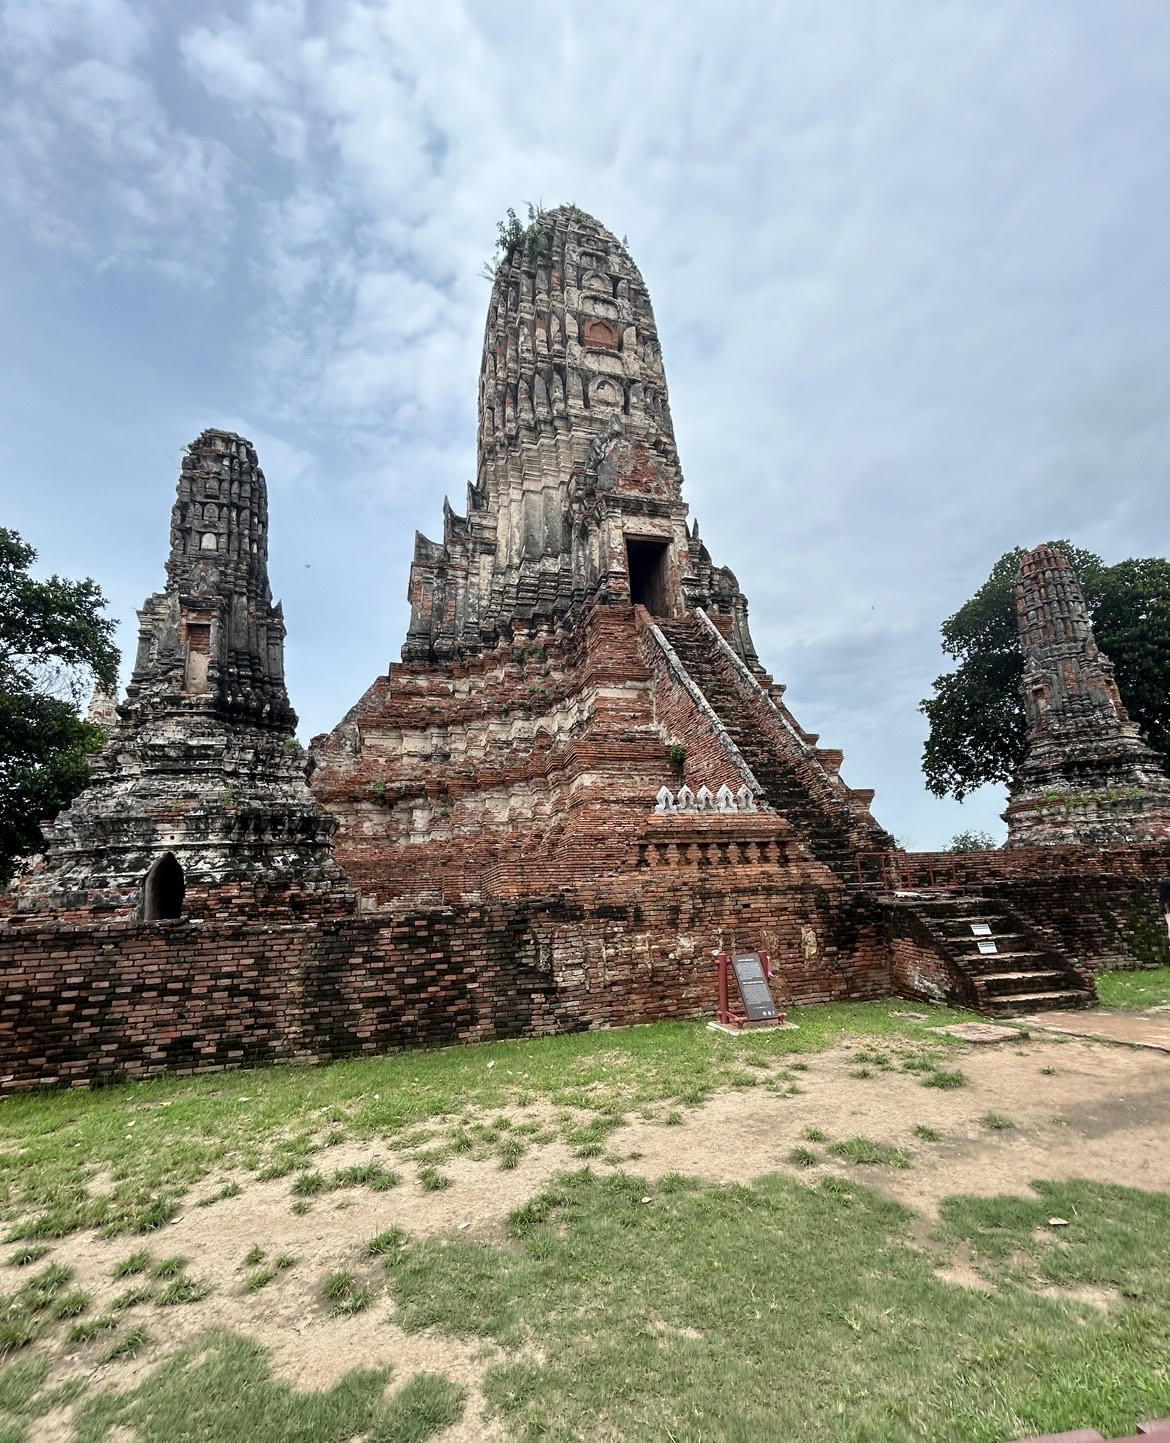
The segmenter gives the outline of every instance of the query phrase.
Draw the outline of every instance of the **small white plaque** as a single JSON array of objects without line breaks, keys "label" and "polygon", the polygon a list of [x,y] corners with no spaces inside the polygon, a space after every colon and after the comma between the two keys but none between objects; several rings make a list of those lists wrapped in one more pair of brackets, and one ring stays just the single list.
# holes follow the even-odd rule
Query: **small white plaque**
[{"label": "small white plaque", "polygon": [[996,943],[993,939],[981,939],[977,943],[979,953],[985,955],[996,954],[998,950]]},{"label": "small white plaque", "polygon": [[970,923],[971,933],[976,936],[989,936],[991,933],[991,928],[989,924],[985,923]]}]

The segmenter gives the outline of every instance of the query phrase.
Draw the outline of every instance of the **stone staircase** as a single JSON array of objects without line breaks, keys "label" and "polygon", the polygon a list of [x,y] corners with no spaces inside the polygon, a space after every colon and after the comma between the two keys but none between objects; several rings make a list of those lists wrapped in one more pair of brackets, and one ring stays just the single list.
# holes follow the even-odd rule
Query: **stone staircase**
[{"label": "stone staircase", "polygon": [[[1072,961],[1054,950],[1020,917],[1000,902],[975,895],[941,893],[895,898],[892,905],[910,911],[951,967],[961,999],[981,1012],[1002,1016],[1093,1006],[1096,1000],[1091,983],[1077,971]],[[979,952],[979,938],[972,930],[972,925],[986,924],[998,949],[993,955]]]},{"label": "stone staircase", "polygon": [[[879,848],[890,839],[849,805],[844,789],[819,761],[815,740],[787,727],[765,687],[748,670],[739,668],[701,618],[690,615],[680,619],[655,621],[689,676],[705,697],[763,789],[763,801],[790,822],[813,856],[843,877],[855,878],[855,856],[859,850]],[[840,753],[829,753],[838,763]]]}]

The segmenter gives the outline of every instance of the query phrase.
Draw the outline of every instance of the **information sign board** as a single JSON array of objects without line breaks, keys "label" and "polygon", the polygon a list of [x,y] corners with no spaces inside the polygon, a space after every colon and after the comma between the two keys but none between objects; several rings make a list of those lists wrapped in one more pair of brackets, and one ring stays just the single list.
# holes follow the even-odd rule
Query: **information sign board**
[{"label": "information sign board", "polygon": [[776,1019],[778,1015],[765,975],[759,953],[733,954],[731,959],[732,967],[748,1021],[763,1021]]},{"label": "information sign board", "polygon": [[998,950],[996,943],[993,939],[988,939],[980,938],[977,943],[978,950],[980,954],[987,955],[996,954]]}]

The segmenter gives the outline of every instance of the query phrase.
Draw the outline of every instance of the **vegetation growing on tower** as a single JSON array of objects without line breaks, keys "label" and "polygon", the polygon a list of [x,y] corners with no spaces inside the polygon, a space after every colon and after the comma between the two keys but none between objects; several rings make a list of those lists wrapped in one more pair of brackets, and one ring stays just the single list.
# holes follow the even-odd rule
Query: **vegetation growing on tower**
[{"label": "vegetation growing on tower", "polygon": [[[553,228],[542,205],[528,202],[526,206],[528,220],[526,225],[519,217],[514,208],[508,207],[505,219],[497,222],[497,236],[494,254],[484,265],[483,274],[488,280],[494,280],[499,268],[510,261],[518,254],[536,262],[545,262],[551,257]],[[576,207],[567,207],[572,214],[579,215]]]}]

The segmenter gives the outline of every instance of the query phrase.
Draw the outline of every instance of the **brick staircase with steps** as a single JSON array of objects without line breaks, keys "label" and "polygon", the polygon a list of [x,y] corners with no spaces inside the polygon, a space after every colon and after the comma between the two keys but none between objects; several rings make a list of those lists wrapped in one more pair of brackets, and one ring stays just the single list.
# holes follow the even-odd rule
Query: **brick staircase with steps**
[{"label": "brick staircase with steps", "polygon": [[[701,615],[654,621],[687,674],[704,696],[763,790],[763,801],[789,821],[812,855],[849,883],[857,883],[857,853],[886,850],[893,842],[855,800],[836,774],[841,754],[816,748],[816,738],[800,730],[783,707],[769,679],[737,665]],[[1092,983],[1070,958],[1057,951],[1023,919],[1000,902],[973,894],[945,891],[886,896],[883,904],[913,918],[919,939],[938,955],[953,983],[953,1001],[988,1014],[1002,1016],[1096,1005]],[[971,924],[988,924],[997,953],[981,954]]]},{"label": "brick staircase with steps", "polygon": [[[887,904],[911,912],[950,965],[962,1000],[980,1012],[1001,1016],[1093,1006],[1097,1000],[1091,982],[1077,970],[1073,962],[1047,945],[1018,915],[999,902],[981,896],[948,892],[889,898]],[[972,930],[972,925],[987,924],[998,951],[992,955],[979,952],[979,938]]]},{"label": "brick staircase with steps", "polygon": [[[892,841],[870,818],[856,811],[846,798],[846,789],[819,759],[814,738],[793,726],[791,733],[777,713],[774,691],[778,690],[738,667],[701,617],[690,615],[676,620],[656,619],[656,623],[691,679],[705,697],[763,789],[763,801],[791,823],[814,857],[846,879],[855,879],[855,857],[858,851],[892,845]],[[839,767],[841,753],[826,751],[823,756]]]}]

